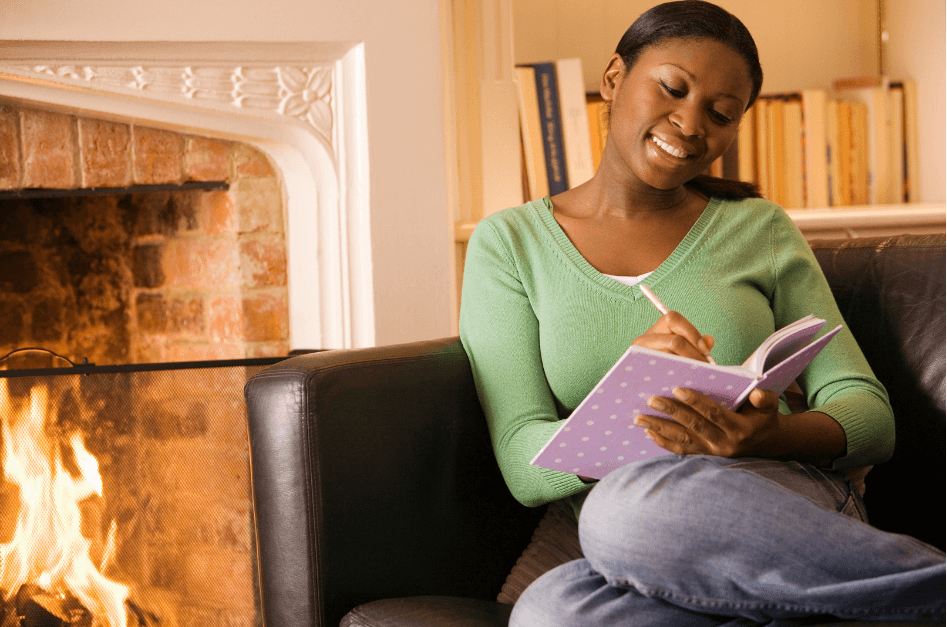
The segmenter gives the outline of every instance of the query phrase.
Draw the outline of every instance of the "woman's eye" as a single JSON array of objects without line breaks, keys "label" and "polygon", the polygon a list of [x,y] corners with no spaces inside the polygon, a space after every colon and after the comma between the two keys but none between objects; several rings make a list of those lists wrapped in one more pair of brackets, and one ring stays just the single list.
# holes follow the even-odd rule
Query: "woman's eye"
[{"label": "woman's eye", "polygon": [[668,85],[662,81],[661,84],[665,91],[672,96],[676,98],[680,98],[684,96],[684,93],[681,91],[673,88]]},{"label": "woman's eye", "polygon": [[711,115],[718,123],[726,125],[733,123],[733,119],[715,110],[711,109],[710,112]]}]

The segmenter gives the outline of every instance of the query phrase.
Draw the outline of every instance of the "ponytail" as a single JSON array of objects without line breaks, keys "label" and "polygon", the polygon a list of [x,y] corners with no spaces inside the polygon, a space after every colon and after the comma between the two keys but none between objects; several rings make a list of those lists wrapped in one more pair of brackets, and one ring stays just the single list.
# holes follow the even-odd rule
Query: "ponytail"
[{"label": "ponytail", "polygon": [[762,194],[756,184],[719,178],[706,175],[700,175],[685,183],[685,187],[691,188],[709,198],[716,197],[725,200],[741,200],[749,198],[762,198]]}]

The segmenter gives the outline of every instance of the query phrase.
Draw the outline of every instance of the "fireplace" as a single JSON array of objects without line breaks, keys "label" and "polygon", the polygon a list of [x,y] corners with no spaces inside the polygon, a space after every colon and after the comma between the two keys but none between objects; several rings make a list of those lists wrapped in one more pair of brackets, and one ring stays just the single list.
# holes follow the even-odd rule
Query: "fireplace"
[{"label": "fireplace", "polygon": [[[342,347],[370,343],[372,322],[365,225],[360,156],[356,152],[359,104],[346,77],[361,70],[359,50],[330,50],[337,58],[310,67],[295,62],[275,68],[187,65],[186,69],[50,65],[26,59],[28,65],[0,67],[0,441],[0,594],[0,626],[247,626],[260,625],[243,389],[248,377],[296,348]],[[227,78],[240,103],[238,112],[212,97]],[[176,83],[183,75],[193,100],[180,103]]]},{"label": "fireplace", "polygon": [[287,263],[284,212],[279,173],[265,154],[248,144],[0,100],[0,131],[4,153],[0,167],[0,311],[0,626],[82,626],[87,627],[226,626],[259,625],[243,387],[250,376],[289,351]]}]

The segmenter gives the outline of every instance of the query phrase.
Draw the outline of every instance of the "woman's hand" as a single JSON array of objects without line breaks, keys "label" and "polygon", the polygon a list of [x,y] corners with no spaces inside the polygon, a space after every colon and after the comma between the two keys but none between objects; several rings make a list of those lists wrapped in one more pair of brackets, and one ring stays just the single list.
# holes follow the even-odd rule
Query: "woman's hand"
[{"label": "woman's hand", "polygon": [[707,362],[714,342],[713,337],[709,335],[702,335],[684,316],[677,312],[671,311],[659,318],[656,323],[643,334],[633,341],[633,345],[640,346],[664,352]]},{"label": "woman's hand", "polygon": [[636,424],[648,430],[649,436],[661,447],[678,454],[706,454],[724,457],[742,457],[747,456],[774,457],[774,442],[778,441],[781,434],[778,396],[772,392],[755,389],[750,395],[747,403],[738,411],[728,410],[713,400],[696,392],[682,388],[675,388],[673,392],[674,398],[652,397],[648,403],[651,408],[666,414],[674,420],[669,420],[652,416],[640,416],[634,420]]},{"label": "woman's hand", "polygon": [[788,459],[812,463],[818,466],[830,466],[833,461],[846,454],[847,442],[844,430],[832,417],[817,411],[807,411],[786,416],[778,412],[778,396],[772,391],[754,390],[749,396],[748,401],[737,411],[728,410],[711,399],[691,390],[676,387],[673,391],[674,398],[652,397],[649,401],[649,406],[670,416],[673,420],[650,416],[639,416],[634,423],[648,430],[649,436],[660,446],[671,452],[679,454],[706,454],[724,457],[754,457]]}]

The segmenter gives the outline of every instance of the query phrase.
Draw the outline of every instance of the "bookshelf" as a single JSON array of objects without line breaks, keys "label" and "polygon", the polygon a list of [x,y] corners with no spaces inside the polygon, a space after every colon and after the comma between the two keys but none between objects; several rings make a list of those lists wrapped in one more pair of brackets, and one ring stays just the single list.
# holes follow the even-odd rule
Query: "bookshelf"
[{"label": "bookshelf", "polygon": [[[443,0],[450,6],[446,16],[453,26],[448,36],[454,44],[445,48],[455,72],[448,76],[448,107],[454,117],[448,123],[448,148],[456,151],[457,160],[448,159],[457,183],[450,197],[454,226],[455,300],[458,304],[467,239],[479,219],[497,210],[518,204],[524,195],[524,171],[519,133],[490,132],[500,123],[508,130],[511,124],[510,111],[516,112],[515,63],[549,61],[578,55],[590,59],[589,68],[610,51],[590,50],[602,40],[613,44],[621,33],[589,32],[580,23],[583,13],[607,13],[611,20],[591,19],[599,29],[625,27],[654,1],[624,1],[620,17],[612,0],[597,0],[589,4],[555,0],[550,3],[533,0]],[[884,0],[862,4],[805,3],[806,10],[823,12],[815,16],[798,18],[813,26],[804,46],[798,38],[783,38],[790,14],[770,19],[771,25],[750,24],[762,13],[747,0],[719,0],[722,5],[742,17],[760,41],[778,41],[770,59],[761,47],[761,56],[767,76],[763,93],[782,93],[809,88],[830,91],[833,79],[884,72],[887,48],[880,35],[885,27]],[[808,239],[831,237],[859,237],[903,233],[945,233],[945,205],[942,192],[935,193],[934,200],[921,196],[916,203],[855,204],[836,208],[820,202],[803,209],[788,209],[789,215]],[[894,68],[896,78],[913,77],[936,92],[942,71],[921,49],[932,44],[914,44],[918,51],[913,60]],[[519,53],[522,40],[514,35],[514,14],[523,17],[522,3],[532,3],[527,40],[548,43],[559,53],[543,53],[543,58],[522,59],[512,53],[515,44]],[[510,86],[504,111],[492,107],[500,101],[489,102],[485,96],[470,98],[484,86],[494,89],[497,77]],[[912,0],[894,17],[904,23],[903,13],[912,12],[911,27],[929,21],[923,4]],[[476,170],[502,172],[508,177],[501,186],[497,177],[478,179]],[[586,70],[586,92],[593,89],[593,68]],[[839,40],[838,24],[847,21],[852,25]],[[935,147],[934,159],[943,162],[942,148]],[[921,151],[921,162],[931,162],[931,154]],[[834,11],[855,11],[851,16],[829,14]],[[918,111],[920,117],[930,110],[922,105]],[[568,29],[558,27],[558,22],[569,23]],[[860,55],[860,62],[852,64],[851,58]]]}]

